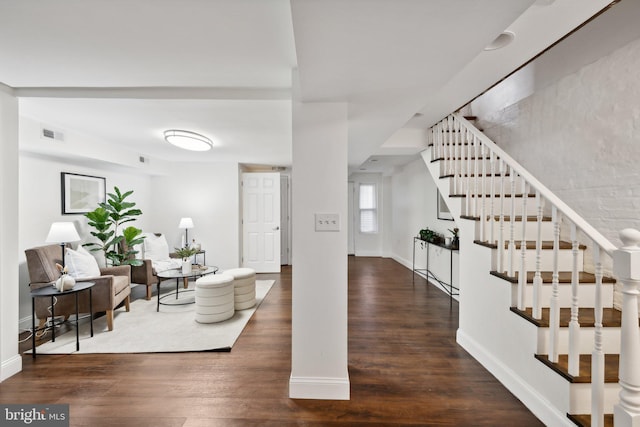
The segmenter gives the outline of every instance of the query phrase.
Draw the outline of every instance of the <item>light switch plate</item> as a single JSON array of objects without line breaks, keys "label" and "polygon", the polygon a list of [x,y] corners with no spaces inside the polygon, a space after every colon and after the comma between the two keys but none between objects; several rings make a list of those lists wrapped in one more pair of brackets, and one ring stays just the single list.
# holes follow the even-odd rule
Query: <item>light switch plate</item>
[{"label": "light switch plate", "polygon": [[315,231],[319,232],[328,231],[340,231],[340,218],[339,214],[335,213],[315,213]]}]

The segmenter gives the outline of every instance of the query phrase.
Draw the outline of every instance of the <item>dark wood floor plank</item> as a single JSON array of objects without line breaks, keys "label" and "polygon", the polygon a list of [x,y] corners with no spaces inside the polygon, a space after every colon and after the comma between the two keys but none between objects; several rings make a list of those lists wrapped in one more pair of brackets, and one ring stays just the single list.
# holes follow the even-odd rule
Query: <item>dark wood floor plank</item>
[{"label": "dark wood floor plank", "polygon": [[281,274],[260,275],[260,278],[274,278],[276,283],[229,353],[206,352],[162,354],[39,355],[35,362],[28,354],[23,357],[23,371],[0,384],[0,400],[4,403],[70,403],[71,426],[158,426],[162,427],[269,426],[452,426],[543,425],[524,406],[455,342],[459,305],[438,289],[417,276],[413,282],[412,272],[390,259],[349,257],[349,370],[352,399],[348,401],[288,399],[288,383],[291,364],[291,268],[285,268]]}]

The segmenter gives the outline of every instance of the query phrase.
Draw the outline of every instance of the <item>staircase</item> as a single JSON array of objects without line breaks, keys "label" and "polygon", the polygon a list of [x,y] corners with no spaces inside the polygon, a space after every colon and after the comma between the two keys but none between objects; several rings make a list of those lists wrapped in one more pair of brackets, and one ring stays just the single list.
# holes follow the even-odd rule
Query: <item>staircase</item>
[{"label": "staircase", "polygon": [[[614,268],[619,277],[631,277],[631,262],[625,272],[614,265],[613,258],[633,257],[640,252],[619,250],[505,153],[461,115],[453,114],[432,127],[430,134],[430,146],[422,155],[461,231],[460,265],[461,309],[458,342],[488,369],[535,413],[547,425],[570,425],[613,426],[613,412],[616,404],[616,425],[632,425],[623,421],[626,412],[634,412],[640,399],[640,373],[629,374],[629,401],[620,405],[620,386],[618,379],[621,346],[632,349],[633,355],[623,356],[627,365],[638,365],[640,353],[637,313],[637,296],[627,292],[616,294]],[[631,308],[624,327],[619,305],[631,307],[635,301],[635,315]],[[633,344],[625,347],[621,336],[632,337]],[[629,240],[639,240],[635,233],[628,233]]]}]

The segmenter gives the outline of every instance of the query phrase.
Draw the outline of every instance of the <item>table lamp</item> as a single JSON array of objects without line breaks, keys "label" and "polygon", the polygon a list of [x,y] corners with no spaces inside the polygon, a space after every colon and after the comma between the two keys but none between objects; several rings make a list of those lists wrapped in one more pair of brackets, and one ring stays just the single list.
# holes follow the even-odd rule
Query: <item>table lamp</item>
[{"label": "table lamp", "polygon": [[75,242],[81,240],[73,222],[53,222],[45,241],[48,243],[56,243],[60,244],[62,252],[62,262],[63,268],[65,263],[65,244],[71,242]]},{"label": "table lamp", "polygon": [[188,217],[185,217],[180,219],[179,228],[183,229],[184,227],[185,231],[185,240],[182,245],[183,247],[187,247],[189,243],[188,238],[188,229],[193,228],[194,228],[194,224],[192,218]]}]

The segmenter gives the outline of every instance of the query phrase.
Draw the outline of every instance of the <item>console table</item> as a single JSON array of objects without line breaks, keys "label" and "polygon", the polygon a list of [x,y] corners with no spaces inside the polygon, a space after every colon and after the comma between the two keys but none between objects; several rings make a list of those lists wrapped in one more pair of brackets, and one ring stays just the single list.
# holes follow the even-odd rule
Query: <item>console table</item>
[{"label": "console table", "polygon": [[[453,253],[458,251],[458,249],[454,249],[449,245],[439,244],[426,241],[423,240],[418,237],[413,237],[413,253],[412,268],[414,275],[413,277],[415,281],[415,274],[417,274],[437,285],[451,297],[459,295],[459,288],[453,285]],[[430,246],[439,247],[449,251],[449,280],[448,282],[436,276],[430,269],[430,258],[429,253]],[[426,268],[422,269],[416,268],[416,244],[420,243],[426,246]]]}]

